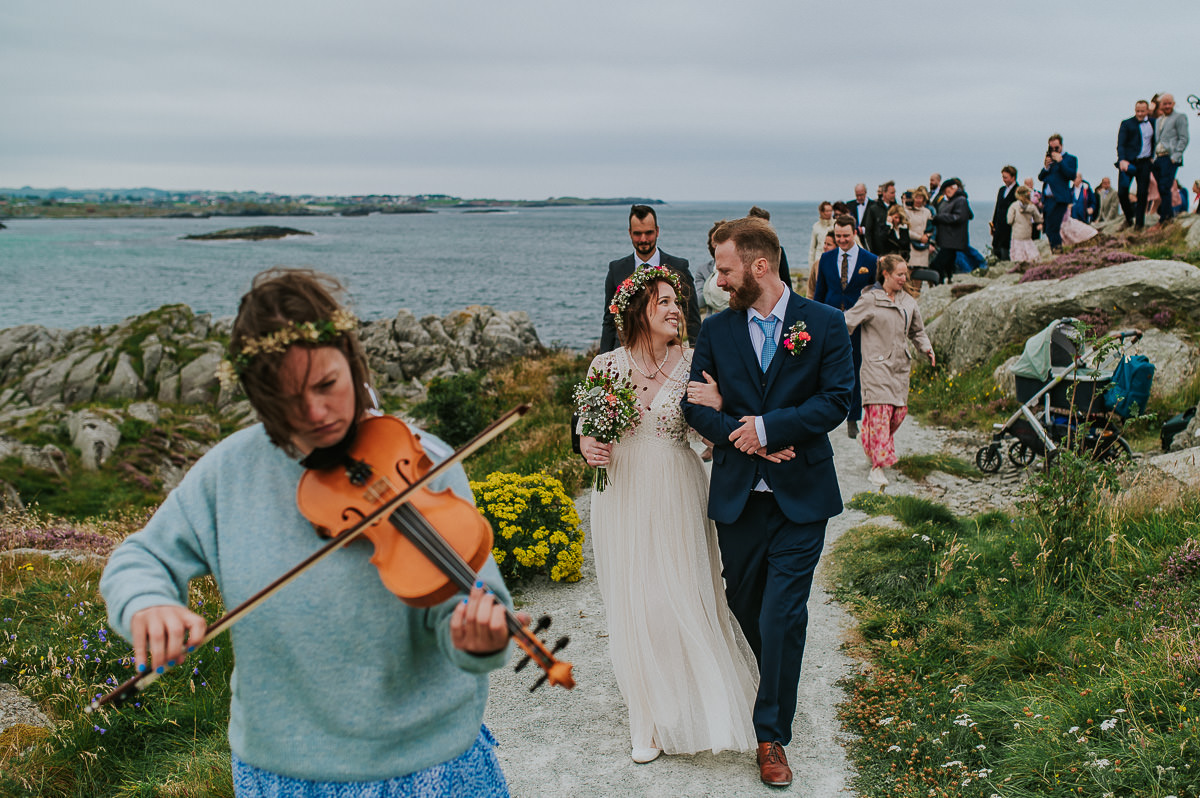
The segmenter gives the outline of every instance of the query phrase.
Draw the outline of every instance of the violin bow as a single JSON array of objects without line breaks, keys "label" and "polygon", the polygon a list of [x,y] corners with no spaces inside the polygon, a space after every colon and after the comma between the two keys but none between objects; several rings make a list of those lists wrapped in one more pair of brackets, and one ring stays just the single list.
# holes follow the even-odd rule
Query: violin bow
[{"label": "violin bow", "polygon": [[[523,403],[500,417],[464,445],[361,520],[305,559],[209,626],[203,638],[197,642],[189,641],[191,647],[198,647],[209,642],[296,578],[329,555],[361,536],[369,526],[406,503],[413,494],[429,485],[451,467],[467,458],[520,420],[530,409],[529,403]],[[105,705],[119,706],[145,689],[168,671],[160,673],[154,668],[134,676],[104,696],[93,700],[84,710],[89,715]],[[529,658],[535,659],[549,674],[554,661],[552,656],[536,638],[532,638],[537,647],[530,646],[520,635],[515,639]]]}]

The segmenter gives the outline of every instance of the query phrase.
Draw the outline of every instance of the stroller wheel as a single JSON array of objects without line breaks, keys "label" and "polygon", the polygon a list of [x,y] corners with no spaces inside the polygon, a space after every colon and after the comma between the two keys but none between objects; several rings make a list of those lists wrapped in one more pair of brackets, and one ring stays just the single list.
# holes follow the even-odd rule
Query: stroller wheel
[{"label": "stroller wheel", "polygon": [[977,452],[975,460],[977,466],[983,473],[993,474],[998,472],[1002,464],[1002,456],[998,445],[990,445],[985,447],[980,448]]},{"label": "stroller wheel", "polygon": [[1105,462],[1120,462],[1127,461],[1132,459],[1132,449],[1126,440],[1122,436],[1117,436],[1111,440],[1106,442],[1102,449],[1098,453],[1098,459]]},{"label": "stroller wheel", "polygon": [[1015,465],[1023,468],[1028,466],[1033,462],[1036,457],[1036,453],[1031,447],[1020,441],[1016,441],[1009,446],[1008,455],[1011,462]]}]

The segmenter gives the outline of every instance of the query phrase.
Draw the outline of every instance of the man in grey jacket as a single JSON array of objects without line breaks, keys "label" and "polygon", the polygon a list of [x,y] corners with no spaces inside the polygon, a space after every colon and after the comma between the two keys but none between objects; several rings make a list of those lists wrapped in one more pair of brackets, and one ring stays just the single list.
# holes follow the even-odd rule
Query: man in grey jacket
[{"label": "man in grey jacket", "polygon": [[1174,216],[1170,200],[1171,191],[1177,172],[1183,161],[1183,153],[1189,141],[1187,116],[1174,111],[1175,101],[1172,94],[1164,94],[1160,96],[1158,106],[1160,114],[1156,122],[1156,158],[1153,165],[1154,172],[1162,199],[1159,208],[1160,224],[1168,224]]}]

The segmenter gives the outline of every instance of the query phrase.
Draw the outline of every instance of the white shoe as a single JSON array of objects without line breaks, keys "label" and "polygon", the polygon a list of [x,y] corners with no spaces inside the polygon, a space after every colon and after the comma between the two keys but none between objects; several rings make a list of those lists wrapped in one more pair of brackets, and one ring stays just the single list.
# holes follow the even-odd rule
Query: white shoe
[{"label": "white shoe", "polygon": [[648,763],[658,758],[662,752],[660,749],[652,747],[634,747],[632,750],[632,758],[633,762],[640,764]]},{"label": "white shoe", "polygon": [[868,477],[869,481],[881,489],[889,483],[882,468],[878,467],[875,467],[871,469]]}]

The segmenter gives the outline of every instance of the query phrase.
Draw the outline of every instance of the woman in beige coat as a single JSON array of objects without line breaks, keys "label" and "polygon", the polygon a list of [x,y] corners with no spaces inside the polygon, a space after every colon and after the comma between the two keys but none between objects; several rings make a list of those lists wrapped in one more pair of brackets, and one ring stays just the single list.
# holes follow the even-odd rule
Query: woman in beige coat
[{"label": "woman in beige coat", "polygon": [[894,436],[906,415],[911,367],[911,357],[907,344],[909,340],[935,364],[934,352],[925,331],[916,300],[903,289],[908,277],[908,266],[899,255],[891,254],[878,259],[876,284],[864,290],[856,304],[844,313],[849,332],[861,328],[862,364],[860,374],[864,415],[861,437],[863,448],[871,462],[870,481],[881,489],[888,483],[883,469],[897,463]]}]

